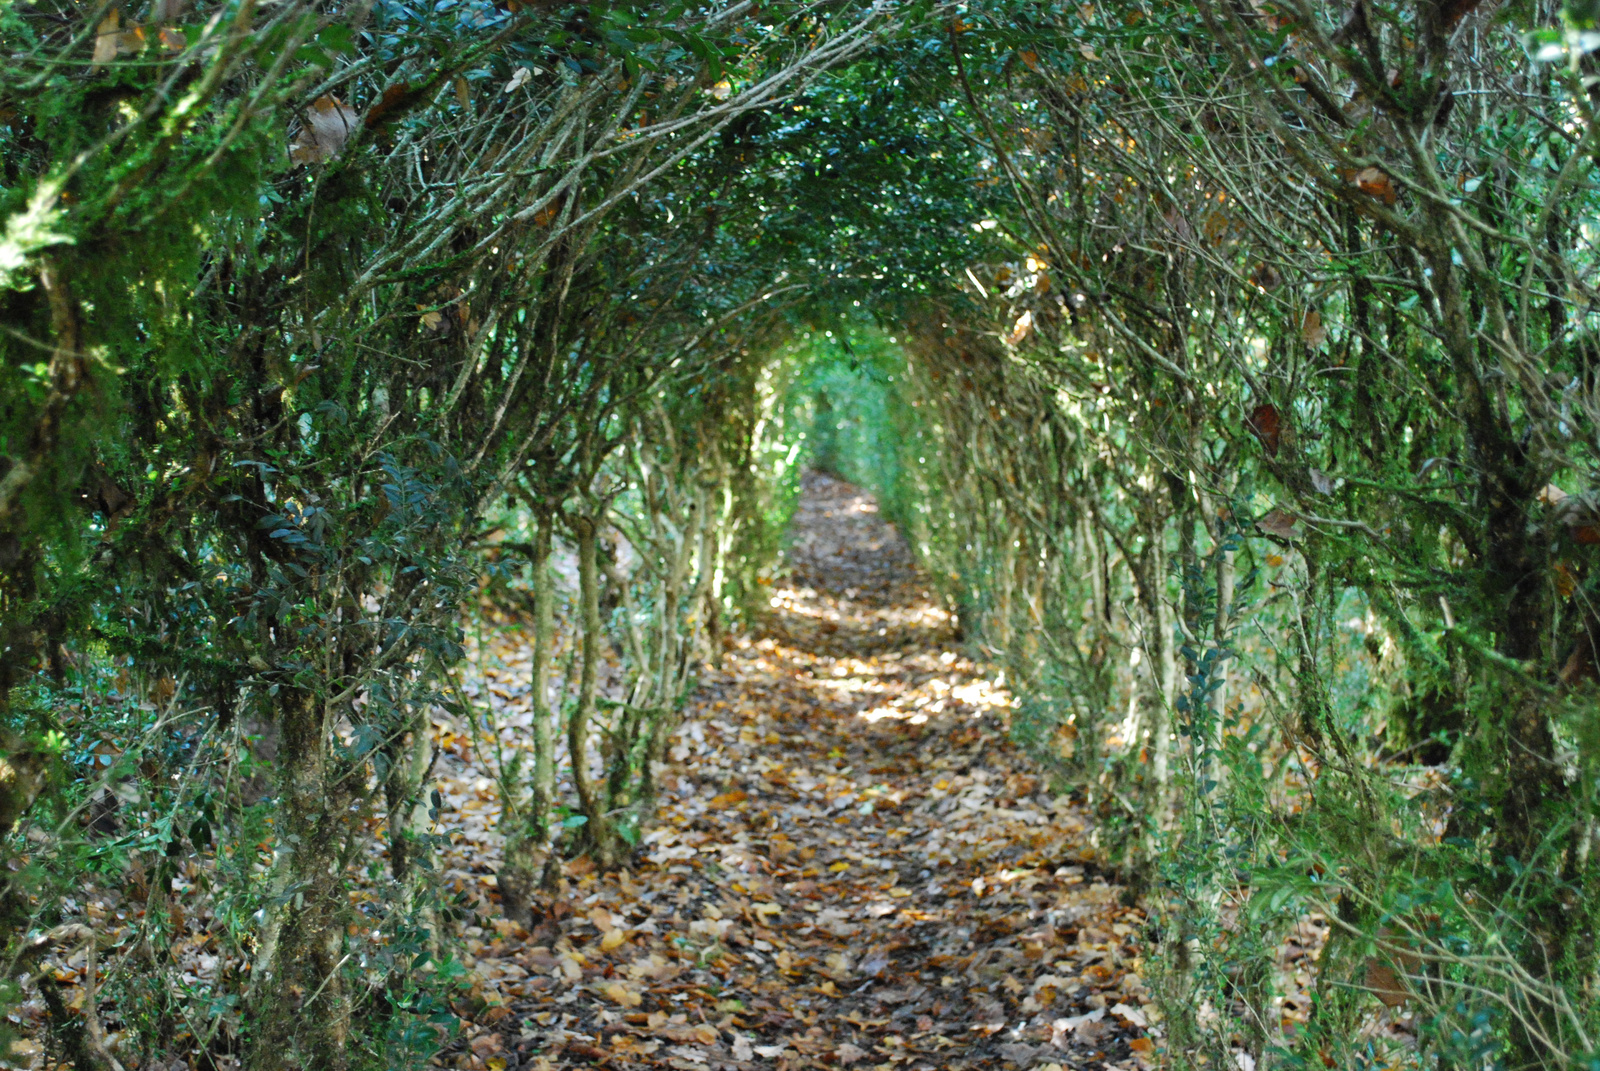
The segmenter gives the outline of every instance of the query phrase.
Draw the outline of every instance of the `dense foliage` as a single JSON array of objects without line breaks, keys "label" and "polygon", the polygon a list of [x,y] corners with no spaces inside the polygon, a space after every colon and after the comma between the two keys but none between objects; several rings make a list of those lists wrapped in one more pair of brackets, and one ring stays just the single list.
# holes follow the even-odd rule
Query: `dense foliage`
[{"label": "dense foliage", "polygon": [[[1594,467],[1592,12],[1467,4],[1022,6],[969,13],[948,35],[961,121],[1008,194],[989,222],[1011,253],[971,267],[963,288],[898,326],[910,358],[888,404],[904,428],[887,450],[899,511],[980,642],[1009,667],[1022,706],[1018,729],[1099,803],[1102,844],[1161,890],[1168,1043],[1184,1056],[1342,1066],[1404,1058],[1377,1024],[1383,1005],[1407,1010],[1416,1058],[1442,1066],[1563,1066],[1588,1060],[1593,1044],[1595,756]],[[1274,962],[1285,933],[1310,911],[1331,922],[1309,1023],[1286,1030]]]},{"label": "dense foliage", "polygon": [[[1099,847],[1153,898],[1167,1057],[1179,1064],[1586,1066],[1600,1050],[1596,979],[1597,385],[1595,10],[1453,0],[911,5],[616,4],[37,0],[0,5],[0,724],[5,996],[45,1001],[54,1051],[80,1068],[234,1054],[251,1067],[396,1066],[426,1058],[447,1034],[457,905],[433,878],[432,712],[480,718],[454,683],[465,612],[486,602],[532,620],[533,757],[497,767],[508,847],[499,887],[508,914],[525,915],[564,854],[621,864],[638,840],[679,705],[728,630],[758,618],[801,456],[874,487],[958,612],[973,650],[1003,666],[1018,701],[1013,730],[1100,814]],[[1287,1028],[1274,958],[1287,932],[1312,913],[1329,920],[1309,1019]],[[178,887],[206,896],[215,969],[198,981],[174,969]],[[102,949],[84,883],[130,888],[141,903],[137,940]],[[37,963],[88,946],[89,998],[71,1005]]]},{"label": "dense foliage", "polygon": [[[554,837],[553,740],[571,738],[585,846],[605,856],[625,829],[609,816],[649,794],[648,776],[701,641],[737,600],[722,563],[768,494],[749,457],[760,436],[749,351],[773,325],[772,270],[717,227],[750,216],[740,132],[870,42],[876,13],[728,9],[256,4],[149,6],[7,5],[5,85],[6,307],[3,488],[4,708],[9,772],[0,806],[16,835],[4,898],[12,979],[55,946],[86,940],[73,890],[85,872],[144,890],[139,956],[106,973],[100,995],[138,1038],[121,1052],[139,1063],[184,1051],[241,1052],[248,1066],[394,1066],[435,1048],[449,979],[448,904],[430,878],[429,716],[461,651],[459,618],[504,509],[521,510],[533,572],[542,572],[557,528],[583,558],[583,660],[574,709],[547,709],[533,730],[549,745],[512,788],[523,871]],[[636,678],[603,752],[606,774],[584,777],[599,655],[597,542],[612,523],[633,544],[636,568],[612,582],[649,601],[656,624],[625,650]],[[162,906],[175,881],[208,887],[218,970],[198,987],[179,980],[166,950],[185,924]],[[79,1064],[114,1065],[92,998],[80,1018],[53,1007],[62,1051]]]}]

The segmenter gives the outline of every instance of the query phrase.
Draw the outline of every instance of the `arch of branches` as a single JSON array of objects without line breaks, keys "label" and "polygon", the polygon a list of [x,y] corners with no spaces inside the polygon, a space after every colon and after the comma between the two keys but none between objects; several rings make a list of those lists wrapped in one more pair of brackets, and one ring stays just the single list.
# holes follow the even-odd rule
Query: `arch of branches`
[{"label": "arch of branches", "polygon": [[[650,816],[654,771],[698,668],[758,617],[803,456],[872,487],[912,541],[981,655],[1005,669],[1018,703],[1012,729],[1096,812],[1098,846],[1158,907],[1150,963],[1174,1065],[1588,1066],[1600,1048],[1595,971],[1597,433],[1595,19],[1593,5],[1461,0],[762,5],[41,0],[0,6],[0,683],[5,1001],[45,999],[58,1051],[80,1068],[238,1051],[251,1068],[403,1066],[435,1051],[444,990],[422,962],[447,960],[459,911],[434,878],[433,712],[479,721],[456,676],[474,606],[526,617],[532,646],[530,760],[500,765],[506,911],[524,914],[563,855],[622,864]],[[198,992],[171,969],[174,881],[206,884],[224,970]],[[1306,915],[1327,919],[1309,1024],[1285,1026],[1277,954]],[[104,949],[75,890],[87,879],[136,887],[146,904],[135,945]],[[35,967],[43,954],[81,944],[105,966],[88,1000],[73,1008]]]}]

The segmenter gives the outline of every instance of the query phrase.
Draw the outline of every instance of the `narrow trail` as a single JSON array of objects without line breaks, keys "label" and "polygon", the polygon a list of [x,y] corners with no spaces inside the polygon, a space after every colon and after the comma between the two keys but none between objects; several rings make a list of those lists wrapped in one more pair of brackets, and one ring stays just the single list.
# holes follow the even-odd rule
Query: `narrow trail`
[{"label": "narrow trail", "polygon": [[[472,992],[457,1009],[472,1021],[445,1065],[493,1070],[605,1065],[691,1069],[840,1067],[925,1069],[1143,1066],[1153,1046],[1144,1029],[1154,1019],[1134,941],[1143,917],[1093,866],[1083,814],[1046,792],[1035,768],[1007,742],[1008,695],[959,652],[948,616],[927,593],[907,547],[862,491],[824,475],[810,474],[795,522],[790,575],[773,590],[773,617],[762,634],[736,643],[721,670],[706,676],[674,746],[661,809],[631,871],[600,877],[581,859],[567,866],[562,890],[530,934],[502,921],[476,945]],[[484,871],[483,843],[462,841],[459,874]]]}]

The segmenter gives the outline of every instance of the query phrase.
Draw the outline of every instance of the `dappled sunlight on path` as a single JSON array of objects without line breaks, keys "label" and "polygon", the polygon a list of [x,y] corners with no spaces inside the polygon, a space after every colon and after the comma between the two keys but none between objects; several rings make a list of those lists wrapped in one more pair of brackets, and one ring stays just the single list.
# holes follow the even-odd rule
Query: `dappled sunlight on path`
[{"label": "dappled sunlight on path", "polygon": [[1152,1046],[1143,1029],[1153,1016],[1132,941],[1144,917],[1092,865],[1084,815],[1047,792],[1038,774],[1006,739],[1010,697],[957,649],[950,617],[926,590],[904,543],[857,488],[812,473],[795,523],[790,575],[774,587],[772,617],[761,634],[736,641],[720,671],[708,672],[673,747],[662,806],[630,872],[599,877],[581,860],[567,867],[564,888],[529,934],[507,923],[480,943],[475,1024],[446,1063],[473,1068],[670,1067],[683,1069],[843,1067],[927,1069],[1137,1065]]}]

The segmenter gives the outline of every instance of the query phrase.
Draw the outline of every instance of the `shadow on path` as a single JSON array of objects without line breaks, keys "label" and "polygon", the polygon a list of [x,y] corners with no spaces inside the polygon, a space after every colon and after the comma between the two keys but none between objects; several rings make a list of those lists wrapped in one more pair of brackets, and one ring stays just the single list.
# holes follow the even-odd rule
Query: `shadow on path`
[{"label": "shadow on path", "polygon": [[502,987],[512,1013],[500,1033],[463,1051],[456,1066],[555,1067],[668,1067],[693,1071],[854,1067],[905,1071],[1050,1066],[1135,1068],[1153,1046],[1143,1028],[1152,1017],[1133,941],[1144,918],[1087,865],[1085,816],[1047,792],[1036,770],[1007,740],[1011,698],[953,645],[951,620],[928,593],[904,542],[860,489],[813,472],[794,522],[790,575],[772,590],[773,614],[763,634],[736,642],[720,671],[708,673],[674,742],[661,810],[630,873],[597,877],[582,860],[568,866],[563,896],[531,935],[507,934],[502,953],[535,975],[520,987]]}]

